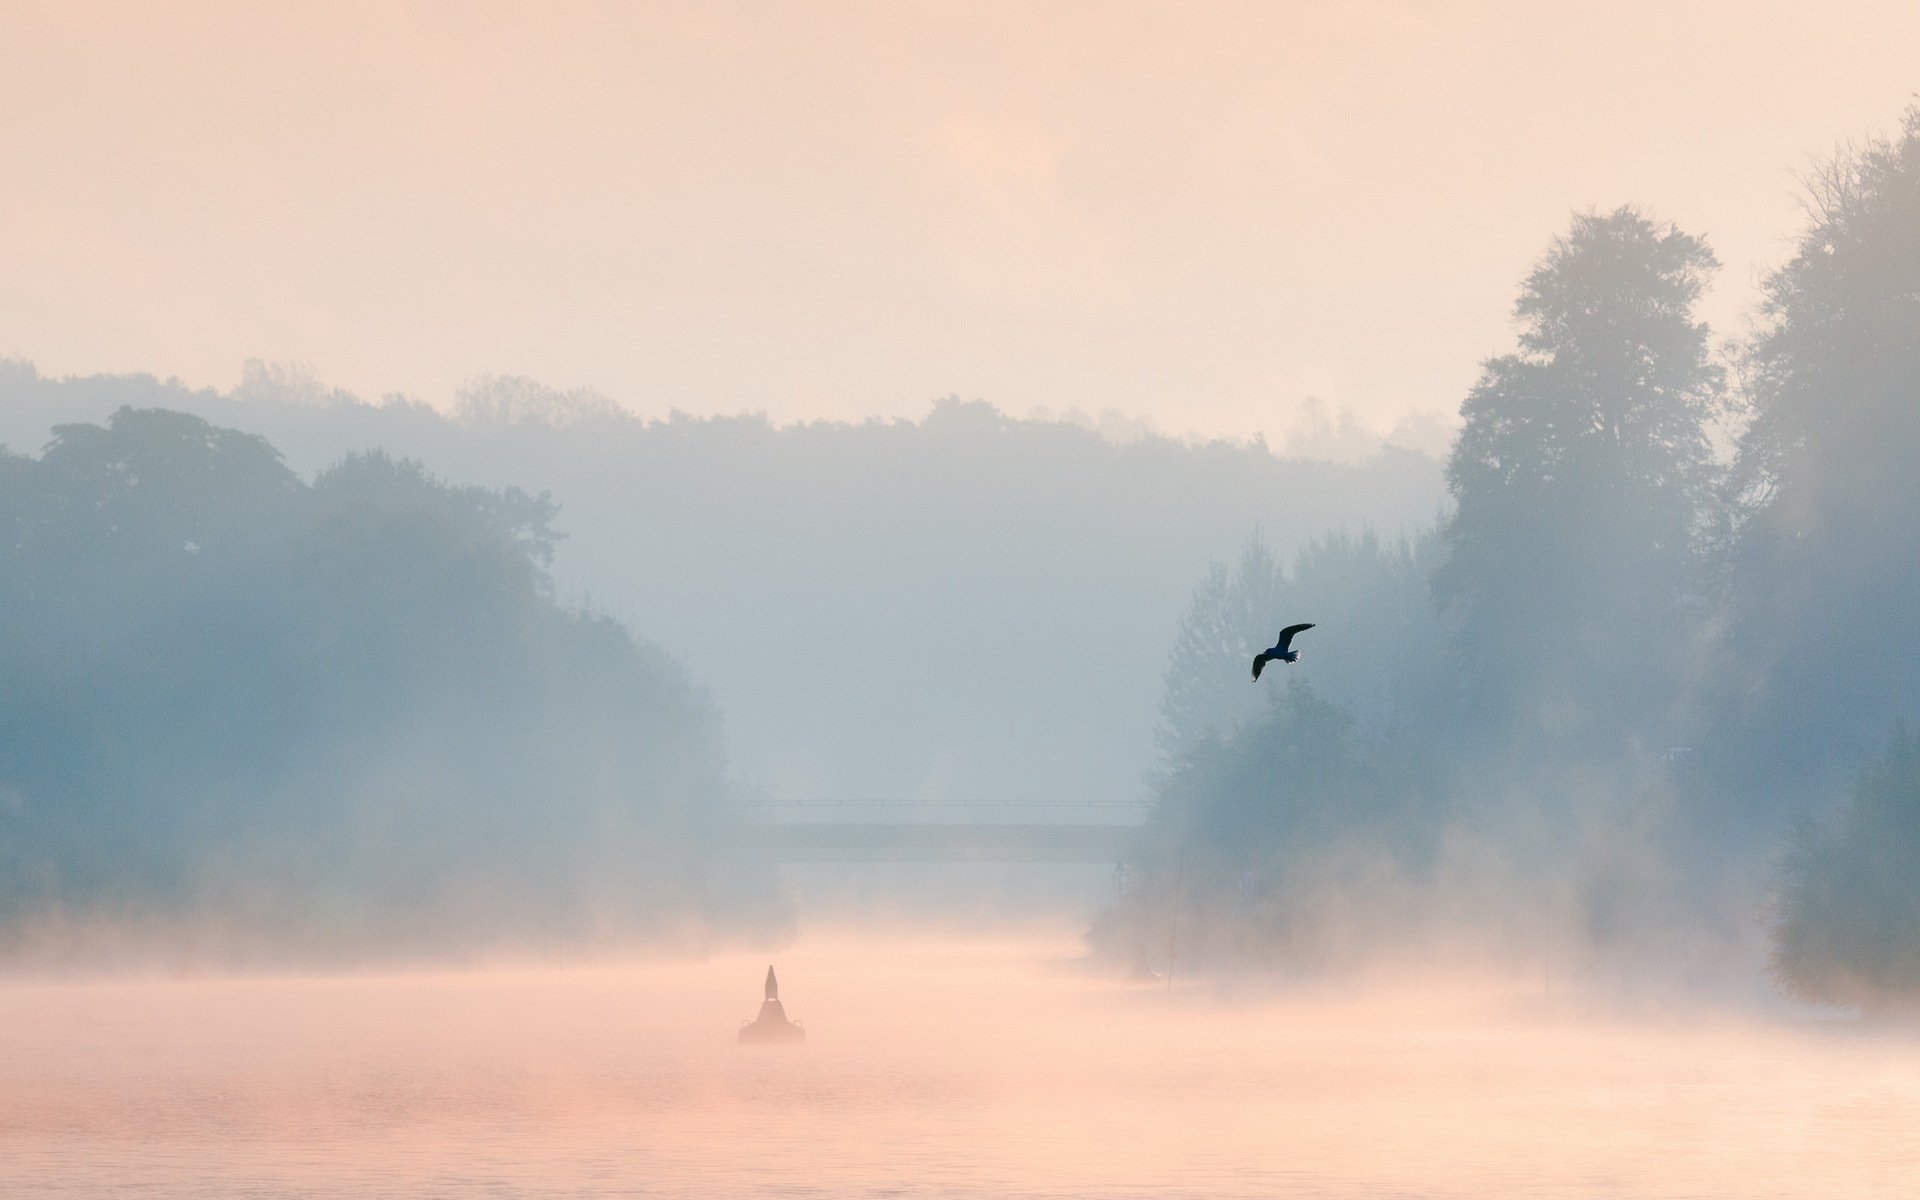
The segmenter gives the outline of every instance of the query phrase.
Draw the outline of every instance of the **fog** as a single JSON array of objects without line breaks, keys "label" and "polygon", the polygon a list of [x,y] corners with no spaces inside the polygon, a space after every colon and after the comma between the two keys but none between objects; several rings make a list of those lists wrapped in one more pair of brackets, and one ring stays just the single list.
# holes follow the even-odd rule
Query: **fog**
[{"label": "fog", "polygon": [[[646,943],[684,951],[792,935],[813,911],[964,922],[1032,910],[1084,920],[1090,954],[1121,969],[1333,973],[1455,958],[1480,970],[1560,960],[1602,990],[1739,997],[1775,981],[1802,998],[1884,1011],[1908,1007],[1920,972],[1905,938],[1916,680],[1910,648],[1913,406],[1920,118],[1910,109],[1898,136],[1868,138],[1816,170],[1796,249],[1756,292],[1747,335],[1719,338],[1699,310],[1720,265],[1708,239],[1633,206],[1576,212],[1517,286],[1514,344],[1487,357],[1444,465],[1390,441],[1335,462],[1246,442],[1177,439],[1113,418],[1008,416],[983,401],[939,400],[921,419],[777,424],[764,417],[643,416],[609,398],[513,378],[478,379],[448,412],[400,396],[367,402],[297,370],[254,363],[228,393],[136,376],[45,377],[24,361],[0,373],[12,451],[0,463],[8,533],[4,782],[7,934],[26,962],[87,961],[141,929],[189,960],[213,951],[236,966]],[[1301,659],[1250,685],[1240,672],[1278,624],[1306,618]],[[885,804],[827,834],[780,824],[779,803]],[[1106,821],[1050,820],[1049,809],[1108,808]]]},{"label": "fog", "polygon": [[1071,933],[961,939],[882,937],[823,929],[777,956],[783,1000],[808,1033],[804,1045],[753,1049],[734,1044],[732,1025],[752,1015],[768,957],[739,953],[681,965],[612,960],[432,973],[1,985],[0,1186],[22,1195],[52,1177],[92,1195],[344,1195],[476,1192],[504,1195],[1484,1196],[1900,1194],[1912,1176],[1918,1051],[1906,1034],[1765,1016],[1597,1012],[1531,978],[1405,977],[1392,986],[1251,987],[1126,985],[1086,969]]},{"label": "fog", "polygon": [[169,410],[120,408],[104,425],[62,424],[41,456],[0,458],[7,527],[1,765],[6,803],[1,851],[7,943],[60,959],[61,931],[108,946],[121,926],[233,961],[457,953],[471,943],[612,936],[675,938],[734,923],[770,929],[781,920],[771,885],[747,877],[713,891],[717,839],[736,803],[716,714],[675,663],[610,620],[556,605],[545,577],[552,505],[516,489],[455,488],[379,451],[350,456],[303,482],[264,440]]},{"label": "fog", "polygon": [[120,405],[177,409],[265,437],[304,475],[368,448],[417,460],[453,483],[550,493],[559,506],[551,574],[560,601],[616,617],[673,655],[717,704],[738,780],[778,798],[1133,800],[1151,760],[1155,702],[1169,639],[1192,582],[1261,523],[1284,552],[1334,529],[1395,536],[1432,523],[1444,499],[1437,461],[1375,440],[1357,462],[1285,457],[1258,443],[1194,442],[1125,430],[1120,441],[1067,419],[1009,419],[986,404],[943,401],[918,420],[778,426],[762,418],[635,417],[602,396],[559,393],[528,380],[478,381],[449,416],[418,403],[363,401],[293,372],[256,363],[238,389],[216,395],[138,378],[43,379],[23,364],[0,382],[0,442],[31,453],[60,421],[103,421]]},{"label": "fog", "polygon": [[[305,218],[257,227],[174,275],[102,291],[108,247],[233,216],[258,180],[180,220],[180,192],[161,190],[148,225],[95,212],[32,180],[0,202],[0,315],[26,340],[0,360],[0,1191],[86,1194],[1894,1195],[1920,1169],[1920,104],[1819,127],[1743,205],[1699,204],[1752,167],[1679,151],[1631,171],[1565,99],[1534,107],[1532,151],[1495,170],[1477,128],[1520,106],[1469,104],[1456,140],[1431,112],[1366,150],[1404,165],[1358,176],[1281,138],[1311,168],[1322,220],[1253,232],[1222,217],[1262,206],[1235,85],[1260,41],[1148,36],[1171,12],[1100,9],[1114,29],[1015,60],[1099,60],[1117,46],[1156,43],[1126,88],[1016,87],[1004,102],[1083,143],[1126,147],[1125,171],[946,126],[962,157],[977,151],[995,217],[1024,233],[943,238],[803,129],[874,133],[802,88],[780,125],[780,76],[741,86],[726,117],[659,117],[661,130],[733,130],[695,154],[637,142],[632,171],[732,163],[706,182],[742,205],[420,206],[422,178],[459,198],[495,163],[469,38],[450,36],[434,113],[475,142],[453,173],[368,175],[402,220],[367,218],[364,196],[322,221],[333,280],[234,288],[234,258],[262,239],[298,259]],[[572,265],[500,288],[489,253],[410,294],[441,297],[368,372],[365,329],[341,316],[341,279],[371,313],[422,260],[362,235],[417,225]],[[1426,31],[1422,64],[1476,78],[1472,11],[1456,29],[1395,9],[1301,29]],[[721,41],[778,39],[659,7],[605,34],[651,33],[646,62]],[[1606,52],[1526,58],[1556,80],[1616,61],[1629,16],[1516,25],[1519,43],[1548,29]],[[604,102],[712,101],[711,47]],[[1700,33],[1697,14],[1595,94],[1629,91]],[[841,98],[895,96],[901,130],[942,107],[859,70]],[[914,21],[861,26],[888,50],[861,68],[925,60]],[[362,164],[366,145],[315,149],[285,185],[309,201],[328,164]],[[1370,236],[1322,298],[1252,298],[1331,277],[1333,233]],[[608,59],[546,53],[579,32],[547,28],[516,62],[535,73]],[[235,380],[179,367],[254,335]],[[19,139],[35,162],[82,158],[96,137]],[[997,295],[995,322],[968,323],[952,280]],[[913,276],[902,243],[951,252],[950,271]],[[1886,89],[1880,36],[1849,112]],[[1141,121],[1177,79],[1207,102]],[[1416,221],[1356,180],[1436,200]],[[684,259],[726,244],[715,279],[688,283]],[[1150,231],[1139,255],[1095,252],[1123,227]],[[265,322],[213,320],[219,303],[274,309]],[[490,62],[514,23],[479,11]],[[798,23],[842,48],[847,14]],[[1767,43],[1780,13],[1723,32]],[[1102,223],[1109,196],[1154,221]],[[1102,96],[1119,108],[1069,123],[1061,114]],[[1436,292],[1420,273],[1451,262],[1458,286]],[[47,284],[43,244],[78,264]],[[38,18],[30,44],[78,45]],[[1148,330],[1127,295],[1171,314]]]}]

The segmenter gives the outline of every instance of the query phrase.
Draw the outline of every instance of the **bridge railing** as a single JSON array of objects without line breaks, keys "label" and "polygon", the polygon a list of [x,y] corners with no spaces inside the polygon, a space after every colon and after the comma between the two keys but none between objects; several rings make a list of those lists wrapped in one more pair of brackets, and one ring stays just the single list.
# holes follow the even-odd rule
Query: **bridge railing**
[{"label": "bridge railing", "polygon": [[1031,801],[996,799],[918,800],[868,797],[767,800],[754,805],[746,822],[734,831],[735,844],[770,852],[783,859],[851,861],[878,859],[964,859],[994,861],[1115,862],[1132,834],[1145,822],[1150,805],[1127,801]]},{"label": "bridge railing", "polygon": [[904,824],[1026,825],[1037,823],[1136,825],[1145,822],[1151,807],[1145,802],[1119,801],[1040,801],[980,799],[925,801],[888,798],[812,798],[793,800],[766,800],[748,807],[748,819],[775,824],[805,824],[845,822]]}]

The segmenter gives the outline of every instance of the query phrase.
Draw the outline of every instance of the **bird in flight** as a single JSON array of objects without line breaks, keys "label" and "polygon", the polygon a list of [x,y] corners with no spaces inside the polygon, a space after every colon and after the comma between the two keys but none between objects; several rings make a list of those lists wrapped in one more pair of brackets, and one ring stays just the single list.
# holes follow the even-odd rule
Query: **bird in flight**
[{"label": "bird in flight", "polygon": [[1304,623],[1289,626],[1280,631],[1276,644],[1272,647],[1259,653],[1253,660],[1252,669],[1252,680],[1257,681],[1265,664],[1269,661],[1276,660],[1292,663],[1298,660],[1299,652],[1290,649],[1290,643],[1295,635],[1305,630],[1315,627],[1313,623]]}]

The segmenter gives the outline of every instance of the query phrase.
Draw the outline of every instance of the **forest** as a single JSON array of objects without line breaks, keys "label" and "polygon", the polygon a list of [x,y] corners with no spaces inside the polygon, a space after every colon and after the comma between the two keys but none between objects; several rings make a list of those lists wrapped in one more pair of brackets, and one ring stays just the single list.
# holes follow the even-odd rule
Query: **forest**
[{"label": "forest", "polygon": [[[484,378],[445,411],[401,396],[369,402],[261,363],[225,394],[141,376],[48,379],[23,362],[0,369],[0,819],[0,907],[16,940],[60,924],[179,917],[314,951],[629,936],[696,942],[726,929],[775,937],[793,919],[765,874],[714,852],[739,808],[764,798],[1149,800],[1152,808],[1088,937],[1115,960],[1315,973],[1386,961],[1558,962],[1597,985],[1719,987],[1759,954],[1790,993],[1811,1001],[1891,1009],[1920,998],[1920,632],[1920,109],[1890,138],[1862,142],[1807,180],[1807,222],[1731,337],[1697,315],[1718,265],[1708,239],[1635,206],[1576,214],[1518,286],[1515,345],[1485,361],[1445,463],[1395,445],[1343,463],[943,399],[921,420],[773,424],[763,417],[642,416],[597,394]],[[1251,656],[1290,621],[1313,621],[1301,658],[1249,686]]]},{"label": "forest", "polygon": [[1169,639],[1192,581],[1260,524],[1287,553],[1330,528],[1387,536],[1433,524],[1445,496],[1440,464],[1426,454],[1391,445],[1349,463],[1307,459],[1258,443],[1177,438],[1056,416],[1010,416],[981,401],[936,400],[922,419],[775,424],[761,416],[639,415],[591,393],[556,391],[521,378],[478,379],[447,413],[401,397],[369,402],[322,387],[298,372],[255,363],[233,392],[198,391],[148,377],[47,378],[22,363],[0,371],[0,444],[36,450],[59,422],[106,420],[119,407],[174,409],[266,438],[303,477],[370,449],[417,461],[458,485],[549,493],[559,506],[551,568],[557,602],[616,618],[682,663],[723,714],[732,772],[747,788],[775,797],[1104,801],[1133,800],[1153,759],[1156,697]]},{"label": "forest", "polygon": [[[1445,470],[1453,508],[1435,529],[1401,544],[1333,538],[1284,563],[1255,537],[1232,568],[1219,564],[1194,592],[1165,677],[1155,815],[1132,855],[1128,891],[1103,914],[1095,934],[1114,953],[1150,958],[1176,940],[1187,957],[1322,969],[1437,950],[1508,961],[1560,954],[1597,980],[1676,979],[1702,987],[1732,976],[1726,955],[1764,932],[1778,982],[1808,1001],[1899,1008],[1920,995],[1920,777],[1910,723],[1920,702],[1920,474],[1920,111],[1908,112],[1900,136],[1849,150],[1808,181],[1809,219],[1788,262],[1765,279],[1750,333],[1718,345],[1694,309],[1717,263],[1706,241],[1631,208],[1577,215],[1519,287],[1516,349],[1485,361]],[[1275,680],[1258,706],[1213,703],[1282,622],[1348,624],[1367,661],[1328,635],[1325,670]],[[1367,577],[1355,591],[1328,585],[1339,575]]]},{"label": "forest", "polygon": [[415,463],[374,452],[348,456],[304,482],[265,440],[169,410],[121,408],[103,425],[63,424],[40,456],[0,455],[0,882],[8,941],[84,936],[87,926],[198,930],[220,958],[353,958],[612,936],[673,943],[724,928],[777,928],[785,916],[770,889],[715,858],[715,840],[735,802],[717,714],[676,663],[611,620],[556,604],[547,575],[555,508],[549,497],[444,484]]}]

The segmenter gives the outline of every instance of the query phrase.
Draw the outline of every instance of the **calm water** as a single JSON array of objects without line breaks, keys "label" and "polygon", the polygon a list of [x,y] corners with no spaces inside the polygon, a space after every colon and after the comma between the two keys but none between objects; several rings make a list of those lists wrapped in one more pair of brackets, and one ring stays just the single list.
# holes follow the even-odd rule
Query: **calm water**
[{"label": "calm water", "polygon": [[1913,1196],[1920,1176],[1920,1040],[1838,1024],[1601,1019],[1540,1012],[1537,1000],[1459,988],[1253,1000],[1119,985],[1071,965],[1071,941],[810,941],[777,956],[788,1011],[811,1030],[802,1049],[739,1048],[733,1029],[756,1010],[765,956],[722,957],[694,965],[600,965],[329,978],[0,984],[0,1195],[30,1197],[690,1196],[905,1197]]}]

